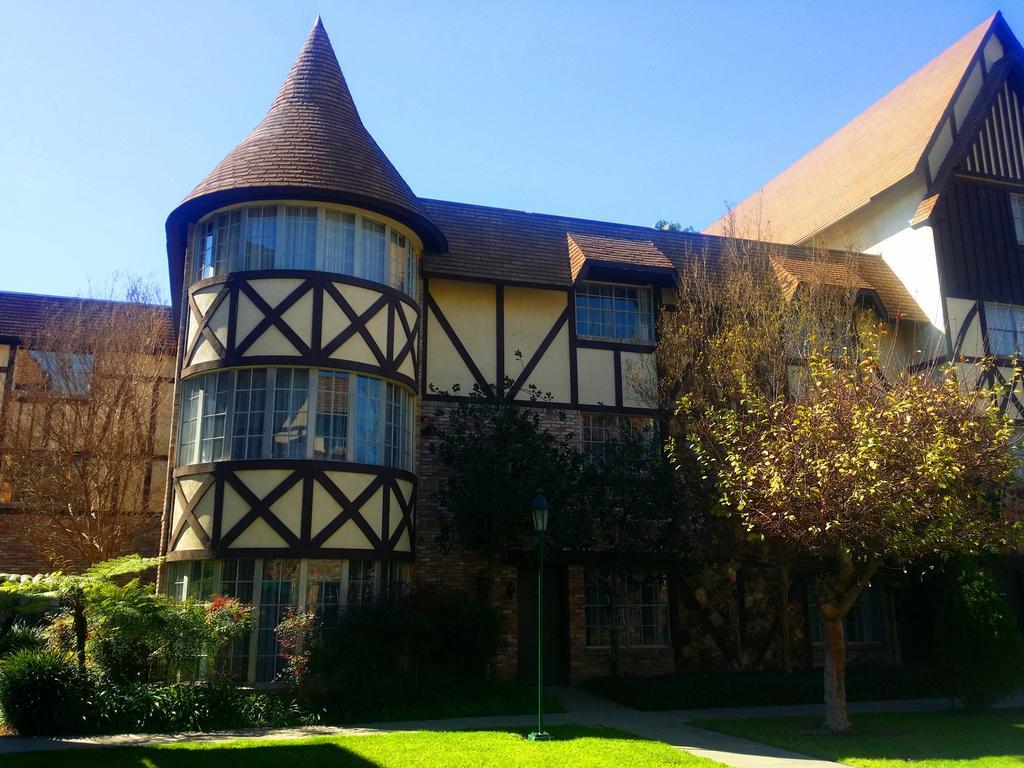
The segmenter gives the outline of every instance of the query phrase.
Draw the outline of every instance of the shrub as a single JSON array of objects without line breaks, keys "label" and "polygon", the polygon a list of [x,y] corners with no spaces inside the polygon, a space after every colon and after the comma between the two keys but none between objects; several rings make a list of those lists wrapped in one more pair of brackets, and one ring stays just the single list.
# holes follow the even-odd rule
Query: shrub
[{"label": "shrub", "polygon": [[294,680],[301,700],[308,705],[329,710],[334,717],[384,719],[444,690],[485,679],[490,662],[501,645],[503,625],[501,613],[491,605],[460,593],[420,590],[372,605],[350,608],[337,626],[313,630],[304,619],[289,618],[282,629],[289,643],[308,649],[308,657],[300,660],[305,673]]},{"label": "shrub", "polygon": [[0,705],[5,721],[21,735],[25,736],[81,733],[88,730],[93,686],[88,674],[78,669],[72,658],[43,650],[22,650],[0,661]]},{"label": "shrub", "polygon": [[46,637],[43,628],[17,621],[0,631],[0,659],[22,650],[43,650],[46,645]]},{"label": "shrub", "polygon": [[936,654],[948,695],[959,699],[967,710],[983,710],[1005,696],[1018,692],[1024,684],[1024,642],[1009,605],[997,591],[990,578],[973,563],[964,563],[958,567],[941,601],[936,620]]}]

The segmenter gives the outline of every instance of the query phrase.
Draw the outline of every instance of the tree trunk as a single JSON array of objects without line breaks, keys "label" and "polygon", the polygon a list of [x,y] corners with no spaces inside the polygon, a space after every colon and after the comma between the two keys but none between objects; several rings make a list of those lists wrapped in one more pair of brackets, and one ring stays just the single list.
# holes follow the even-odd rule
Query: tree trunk
[{"label": "tree trunk", "polygon": [[844,628],[842,619],[830,621],[823,616],[821,621],[824,644],[824,689],[825,725],[827,730],[834,733],[846,733],[852,729],[848,716],[845,683],[846,661],[846,652]]},{"label": "tree trunk", "polygon": [[788,674],[792,669],[791,629],[790,620],[790,612],[791,570],[789,564],[781,564],[779,568],[779,607],[782,670]]}]

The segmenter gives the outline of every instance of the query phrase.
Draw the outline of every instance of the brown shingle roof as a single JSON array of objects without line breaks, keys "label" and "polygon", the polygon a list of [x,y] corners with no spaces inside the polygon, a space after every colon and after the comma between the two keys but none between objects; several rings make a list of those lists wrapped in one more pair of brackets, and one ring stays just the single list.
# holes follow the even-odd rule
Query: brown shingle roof
[{"label": "brown shingle roof", "polygon": [[567,238],[572,274],[574,280],[578,277],[581,270],[587,262],[608,265],[617,265],[652,270],[675,271],[672,262],[648,239],[636,239],[591,235],[575,232],[568,232]]},{"label": "brown shingle roof", "polygon": [[176,345],[176,335],[170,306],[131,303],[4,291],[0,291],[0,338],[12,338],[22,343],[31,341],[32,337],[54,322],[66,317],[80,317],[84,314],[101,313],[112,308],[129,308],[140,313],[153,313],[161,323],[159,328],[165,350],[171,355]]},{"label": "brown shingle roof", "polygon": [[868,203],[872,197],[912,174],[919,166],[942,117],[986,35],[1000,17],[996,13],[883,97],[734,208],[732,216],[724,216],[705,228],[708,234],[726,234],[734,221],[737,233],[747,234],[756,227],[759,236],[783,243],[800,243]]},{"label": "brown shingle roof", "polygon": [[250,200],[287,197],[349,203],[385,214],[406,223],[423,238],[428,247],[444,249],[444,237],[429,218],[415,195],[363,125],[332,46],[319,16],[303,47],[265,117],[241,143],[220,162],[168,217],[167,229],[172,301],[177,312],[187,225],[219,206]]},{"label": "brown shingle roof", "polygon": [[254,187],[305,187],[349,193],[388,203],[396,208],[424,215],[418,199],[363,125],[325,29],[319,17],[267,114],[251,133],[187,196],[189,200],[221,190]]},{"label": "brown shingle roof", "polygon": [[[689,262],[696,258],[718,259],[729,243],[728,238],[450,202],[424,199],[422,204],[445,233],[450,247],[446,253],[425,253],[424,268],[426,275],[564,288],[573,284],[583,252],[578,245],[580,239],[593,247],[599,245],[621,255],[643,253],[644,258],[671,265],[680,276]],[[824,276],[827,281],[875,292],[887,313],[921,322],[928,319],[883,259],[873,254],[830,253],[827,258],[803,247],[766,244],[795,280],[807,280],[820,263],[837,265]]]}]

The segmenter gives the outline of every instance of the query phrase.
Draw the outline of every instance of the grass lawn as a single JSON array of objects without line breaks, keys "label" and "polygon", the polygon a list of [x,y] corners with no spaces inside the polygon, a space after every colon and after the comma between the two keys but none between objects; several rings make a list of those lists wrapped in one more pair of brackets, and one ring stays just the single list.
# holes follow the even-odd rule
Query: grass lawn
[{"label": "grass lawn", "polygon": [[771,744],[794,751],[866,768],[1021,768],[1024,764],[1024,709],[1013,709],[974,714],[951,712],[866,714],[852,717],[856,733],[843,736],[829,736],[820,732],[821,719],[808,717],[697,721],[694,725]]},{"label": "grass lawn", "polygon": [[146,748],[78,749],[5,755],[0,761],[4,768],[279,768],[286,766],[326,768],[436,768],[452,766],[479,768],[514,766],[525,768],[655,768],[662,766],[677,768],[721,768],[719,764],[684,753],[659,742],[643,740],[623,732],[604,729],[567,726],[550,728],[555,741],[535,744],[526,740],[523,730],[500,731],[422,732],[382,735],[330,737],[269,741],[245,740],[216,744],[182,744]]}]

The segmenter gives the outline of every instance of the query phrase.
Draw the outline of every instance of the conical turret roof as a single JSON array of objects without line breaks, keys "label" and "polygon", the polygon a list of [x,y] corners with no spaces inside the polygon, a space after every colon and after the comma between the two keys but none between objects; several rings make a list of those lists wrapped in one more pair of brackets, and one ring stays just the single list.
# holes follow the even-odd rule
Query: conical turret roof
[{"label": "conical turret roof", "polygon": [[168,219],[169,248],[175,236],[171,229],[183,227],[216,207],[251,199],[292,196],[347,203],[374,210],[401,220],[422,236],[428,248],[444,249],[444,238],[423,209],[413,192],[368,132],[359,115],[322,21],[318,17],[303,47],[265,117],[239,145],[223,159],[203,181],[195,187]]}]

